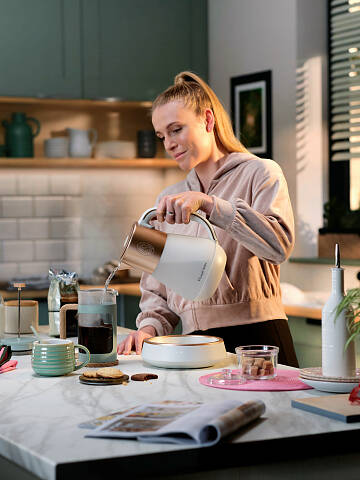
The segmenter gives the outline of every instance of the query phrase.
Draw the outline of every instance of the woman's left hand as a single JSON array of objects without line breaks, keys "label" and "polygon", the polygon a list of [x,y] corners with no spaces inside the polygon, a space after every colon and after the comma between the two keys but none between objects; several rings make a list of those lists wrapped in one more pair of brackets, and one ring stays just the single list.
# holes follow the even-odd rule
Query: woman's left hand
[{"label": "woman's left hand", "polygon": [[214,202],[212,197],[200,192],[188,191],[177,194],[163,196],[157,208],[157,220],[160,222],[166,221],[171,224],[177,223],[179,224],[183,223],[187,224],[190,220],[190,215],[198,210],[202,210],[208,215],[210,215]]}]

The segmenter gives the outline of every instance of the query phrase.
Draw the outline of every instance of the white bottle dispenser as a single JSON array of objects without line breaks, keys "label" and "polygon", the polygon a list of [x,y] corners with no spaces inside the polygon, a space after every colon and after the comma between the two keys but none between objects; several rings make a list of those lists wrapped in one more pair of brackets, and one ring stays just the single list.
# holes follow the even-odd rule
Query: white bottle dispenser
[{"label": "white bottle dispenser", "polygon": [[322,375],[330,377],[353,377],[356,373],[356,364],[354,342],[351,342],[345,350],[345,345],[349,337],[349,332],[347,326],[346,311],[342,311],[337,317],[336,315],[337,307],[344,297],[344,269],[340,267],[340,252],[339,245],[336,243],[335,252],[335,266],[332,270],[332,287],[331,294],[324,306],[322,312]]}]

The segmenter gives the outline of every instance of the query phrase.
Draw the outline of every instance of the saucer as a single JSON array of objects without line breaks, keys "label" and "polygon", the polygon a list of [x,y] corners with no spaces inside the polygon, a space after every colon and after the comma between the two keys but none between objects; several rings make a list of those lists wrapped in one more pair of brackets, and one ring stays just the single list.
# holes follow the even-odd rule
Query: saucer
[{"label": "saucer", "polygon": [[300,369],[299,376],[302,379],[306,379],[310,380],[327,382],[344,383],[355,383],[360,384],[360,368],[357,368],[355,376],[349,377],[340,377],[326,376],[322,375],[322,367],[311,367],[307,368]]},{"label": "saucer", "polygon": [[316,380],[300,377],[301,381],[307,385],[317,390],[325,392],[334,393],[351,393],[352,389],[358,386],[359,382],[342,382],[332,381]]}]

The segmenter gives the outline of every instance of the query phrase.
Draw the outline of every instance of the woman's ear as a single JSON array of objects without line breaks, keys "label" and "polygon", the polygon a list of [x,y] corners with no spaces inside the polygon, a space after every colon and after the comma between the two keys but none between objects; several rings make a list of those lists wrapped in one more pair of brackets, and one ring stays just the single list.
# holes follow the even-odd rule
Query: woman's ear
[{"label": "woman's ear", "polygon": [[214,128],[215,124],[215,120],[214,115],[211,109],[206,109],[205,112],[206,130],[208,132],[212,132]]}]

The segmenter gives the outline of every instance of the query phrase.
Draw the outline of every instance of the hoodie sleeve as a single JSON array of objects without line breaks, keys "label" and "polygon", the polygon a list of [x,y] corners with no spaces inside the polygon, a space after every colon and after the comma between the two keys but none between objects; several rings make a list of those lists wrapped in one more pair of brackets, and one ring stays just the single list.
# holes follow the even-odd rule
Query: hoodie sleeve
[{"label": "hoodie sleeve", "polygon": [[250,205],[241,198],[236,198],[230,202],[219,197],[213,196],[214,206],[209,218],[210,222],[228,232],[230,236],[240,243],[248,250],[260,258],[274,264],[280,264],[288,258],[293,248],[294,242],[294,219],[286,182],[280,167],[274,162],[270,162],[265,166],[256,169],[249,184],[252,191],[252,201]]},{"label": "hoodie sleeve", "polygon": [[141,311],[136,320],[136,324],[139,329],[145,326],[150,325],[155,328],[157,335],[168,335],[172,333],[180,319],[169,307],[167,303],[167,295],[165,286],[159,282],[153,277],[147,273],[143,273],[140,284],[141,294],[141,299],[139,304]]}]

